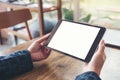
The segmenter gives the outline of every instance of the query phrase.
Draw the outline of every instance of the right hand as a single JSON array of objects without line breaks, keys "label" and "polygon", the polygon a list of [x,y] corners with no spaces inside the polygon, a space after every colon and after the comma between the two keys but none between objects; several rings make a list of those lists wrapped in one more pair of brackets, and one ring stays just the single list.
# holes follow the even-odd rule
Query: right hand
[{"label": "right hand", "polygon": [[85,64],[83,71],[83,72],[92,71],[98,74],[99,76],[101,71],[101,70],[106,59],[106,55],[104,51],[105,47],[104,40],[101,40],[100,45],[99,43],[99,48],[98,49],[93,56],[90,62]]}]

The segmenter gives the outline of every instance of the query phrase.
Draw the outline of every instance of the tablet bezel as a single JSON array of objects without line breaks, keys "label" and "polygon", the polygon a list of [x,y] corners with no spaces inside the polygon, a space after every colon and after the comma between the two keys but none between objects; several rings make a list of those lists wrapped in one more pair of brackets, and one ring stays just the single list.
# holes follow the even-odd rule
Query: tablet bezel
[{"label": "tablet bezel", "polygon": [[[62,53],[66,55],[69,55],[70,56],[78,59],[88,63],[91,59],[96,50],[97,47],[104,34],[106,30],[106,28],[98,26],[92,25],[85,23],[81,23],[72,21],[64,20],[59,20],[58,22],[52,31],[51,34],[45,44],[45,46],[49,48]],[[87,25],[93,27],[100,28],[100,29],[91,47],[85,59],[84,60],[75,56],[73,56],[67,53],[63,52],[59,50],[57,50],[53,48],[47,46],[52,38],[59,27],[62,21],[65,21],[74,23],[78,24]]]}]

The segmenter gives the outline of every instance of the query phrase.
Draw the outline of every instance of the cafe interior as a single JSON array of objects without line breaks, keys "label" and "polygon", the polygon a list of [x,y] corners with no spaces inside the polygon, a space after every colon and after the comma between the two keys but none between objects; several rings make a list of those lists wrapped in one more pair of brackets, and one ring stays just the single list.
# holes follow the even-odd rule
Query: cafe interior
[{"label": "cafe interior", "polygon": [[[105,46],[106,60],[104,64],[101,72],[100,77],[103,80],[120,80],[120,60],[119,62],[120,56],[120,4],[119,6],[120,1],[118,0],[99,0],[101,1],[95,0],[0,0],[0,56],[4,56],[16,51],[27,49],[29,46],[31,44],[36,40],[49,33],[53,30],[59,20],[64,19],[62,20],[67,20],[94,25],[106,28],[106,31],[103,37],[103,38],[105,42]],[[53,50],[52,50],[50,55],[46,60],[40,61],[34,63],[34,69],[31,71],[27,73],[16,76],[9,79],[10,80],[75,80],[76,76],[82,73],[82,69],[84,65],[84,62],[78,59],[76,59],[70,56],[63,54],[60,52]]]}]

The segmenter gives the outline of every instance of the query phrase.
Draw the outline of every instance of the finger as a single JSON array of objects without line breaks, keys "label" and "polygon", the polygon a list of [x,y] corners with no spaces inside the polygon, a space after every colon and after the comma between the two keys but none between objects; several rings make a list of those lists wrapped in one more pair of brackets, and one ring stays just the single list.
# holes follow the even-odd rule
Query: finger
[{"label": "finger", "polygon": [[47,49],[47,54],[49,55],[51,51],[51,49]]},{"label": "finger", "polygon": [[103,52],[105,48],[104,40],[101,40],[99,46],[98,51]]},{"label": "finger", "polygon": [[45,40],[47,40],[50,35],[50,33],[49,33],[45,35],[44,36],[37,40],[35,41],[39,43],[40,43]]},{"label": "finger", "polygon": [[49,49],[44,47],[43,52],[43,56],[45,60],[50,54],[50,51],[52,50]]},{"label": "finger", "polygon": [[46,40],[45,40],[40,43],[43,47],[45,45],[46,41]]},{"label": "finger", "polygon": [[45,48],[45,52],[48,57],[51,51],[51,49],[47,48]]}]

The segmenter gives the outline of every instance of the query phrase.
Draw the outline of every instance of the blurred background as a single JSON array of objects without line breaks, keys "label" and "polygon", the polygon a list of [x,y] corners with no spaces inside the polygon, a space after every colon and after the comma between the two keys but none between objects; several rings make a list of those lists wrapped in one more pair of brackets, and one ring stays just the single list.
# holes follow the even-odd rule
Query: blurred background
[{"label": "blurred background", "polygon": [[[119,6],[120,0],[61,0],[62,4],[61,6],[62,14],[62,19],[70,20],[74,21],[87,23],[97,25],[104,27],[108,28],[106,29],[111,29],[119,31],[120,29],[120,4]],[[57,11],[52,11],[50,12],[44,13],[44,19],[45,29],[45,33],[47,33],[51,31],[55,25],[57,23],[58,19],[56,15],[57,15]],[[40,36],[39,33],[40,33],[39,24],[39,17],[37,12],[31,12],[32,16],[32,20],[29,21],[29,24],[31,32],[32,37],[35,38]],[[17,5],[28,5],[30,7],[38,7],[38,0],[0,0],[0,1],[8,3],[13,3]],[[11,33],[7,33],[2,30],[4,41],[4,45],[2,46],[0,46],[2,48],[4,48],[4,46],[6,43],[8,48],[8,45],[16,46],[16,45],[13,41],[14,38],[12,34]],[[43,7],[47,8],[49,7],[57,4],[57,0],[42,0],[43,2]],[[26,40],[20,39],[18,39],[18,44],[20,44],[26,42]],[[3,11],[9,10],[9,8],[2,8],[0,4],[0,9],[1,13]],[[25,33],[25,30],[21,31]]]}]

